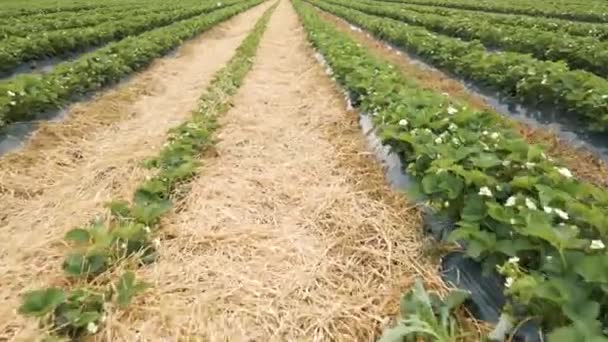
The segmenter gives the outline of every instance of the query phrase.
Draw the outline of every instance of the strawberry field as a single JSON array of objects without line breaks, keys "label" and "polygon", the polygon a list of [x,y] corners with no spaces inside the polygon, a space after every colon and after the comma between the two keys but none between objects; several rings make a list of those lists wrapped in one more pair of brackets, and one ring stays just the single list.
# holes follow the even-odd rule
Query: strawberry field
[{"label": "strawberry field", "polygon": [[27,4],[14,0],[0,0],[0,235],[0,317],[0,341],[442,341],[608,341],[608,41],[608,5],[601,0],[535,2],[527,0],[315,0],[139,1],[37,0]]}]

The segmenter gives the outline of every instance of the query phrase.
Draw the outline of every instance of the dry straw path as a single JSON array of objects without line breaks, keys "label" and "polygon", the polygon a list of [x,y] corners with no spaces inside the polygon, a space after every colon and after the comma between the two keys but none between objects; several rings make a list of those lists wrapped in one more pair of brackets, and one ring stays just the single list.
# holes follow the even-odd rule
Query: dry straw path
[{"label": "dry straw path", "polygon": [[266,3],[233,18],[186,44],[178,50],[176,56],[162,59],[124,85],[108,92],[88,103],[77,105],[70,109],[70,118],[65,122],[45,125],[23,150],[0,159],[0,275],[0,341],[16,340],[30,342],[36,340],[35,322],[19,316],[15,311],[19,304],[19,295],[26,290],[57,283],[61,276],[60,265],[65,249],[61,244],[65,232],[74,227],[84,224],[103,211],[103,204],[114,198],[130,198],[134,188],[146,175],[139,165],[143,159],[156,154],[166,140],[166,131],[188,117],[202,91],[214,73],[224,65],[270,3]]},{"label": "dry straw path", "polygon": [[421,259],[418,218],[415,210],[407,207],[402,195],[392,192],[385,184],[382,170],[367,150],[354,113],[346,111],[343,97],[314,58],[296,14],[289,1],[282,0],[271,19],[260,46],[253,68],[236,96],[234,106],[222,119],[216,156],[206,161],[200,176],[193,182],[190,194],[164,223],[167,234],[160,250],[161,261],[141,271],[141,276],[153,285],[152,289],[127,318],[111,320],[109,328],[117,341],[371,341],[394,312],[399,294],[416,276],[425,273],[428,281],[436,280],[435,268]]}]

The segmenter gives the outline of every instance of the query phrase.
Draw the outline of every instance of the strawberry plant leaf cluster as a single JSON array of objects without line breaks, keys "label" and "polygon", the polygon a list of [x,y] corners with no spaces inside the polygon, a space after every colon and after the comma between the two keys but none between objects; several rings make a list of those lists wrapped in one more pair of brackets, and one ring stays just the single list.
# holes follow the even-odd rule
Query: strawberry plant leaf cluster
[{"label": "strawberry plant leaf cluster", "polygon": [[51,56],[56,56],[72,52],[84,50],[89,47],[96,46],[153,29],[207,13],[214,10],[240,2],[238,0],[222,1],[220,7],[216,1],[209,1],[198,6],[189,6],[172,10],[167,10],[139,15],[129,15],[120,20],[114,20],[92,27],[76,28],[54,31],[23,37],[10,37],[0,41],[0,72],[8,71],[25,62]]},{"label": "strawberry plant leaf cluster", "polygon": [[429,13],[451,17],[459,17],[471,20],[479,18],[497,23],[521,27],[526,27],[559,33],[564,33],[577,36],[592,37],[602,40],[608,39],[608,27],[601,23],[593,23],[541,17],[534,17],[523,15],[503,13],[480,12],[463,9],[429,6],[402,3],[394,4],[407,9],[421,13]]},{"label": "strawberry plant leaf cluster", "polygon": [[148,65],[153,59],[162,55],[179,45],[182,41],[208,29],[219,22],[223,21],[260,2],[259,0],[247,0],[209,13],[205,15],[182,21],[107,45],[91,53],[86,54],[73,61],[61,63],[50,73],[42,75],[20,75],[0,83],[0,128],[9,123],[33,118],[36,114],[61,107],[76,97],[117,82],[125,76]]},{"label": "strawberry plant leaf cluster", "polygon": [[418,189],[436,212],[450,216],[458,224],[449,239],[459,242],[468,256],[477,260],[488,269],[497,269],[505,278],[504,291],[510,301],[502,310],[516,321],[532,317],[542,317],[542,328],[548,332],[549,341],[563,341],[562,336],[570,336],[571,340],[608,341],[603,332],[608,325],[606,292],[608,268],[606,247],[608,221],[608,191],[579,180],[567,169],[546,155],[542,147],[528,143],[505,121],[490,113],[473,110],[443,95],[423,89],[391,65],[370,55],[360,46],[319,17],[311,6],[297,1],[297,7],[310,40],[331,66],[335,78],[353,97],[358,108],[372,115],[382,140],[401,156],[408,174],[415,178]]},{"label": "strawberry plant leaf cluster", "polygon": [[586,22],[597,22],[601,23],[608,22],[608,7],[605,2],[600,1],[576,2],[560,2],[558,6],[552,2],[512,1],[506,2],[502,2],[487,0],[483,1],[469,0],[386,0],[393,2],[426,5],[449,8],[454,8],[471,10],[494,13],[499,13],[518,14],[532,16],[556,18],[571,20],[576,20]]},{"label": "strawberry plant leaf cluster", "polygon": [[423,28],[409,25],[389,18],[383,18],[366,14],[360,11],[322,1],[311,1],[316,5],[370,31],[374,35],[406,49],[427,60],[434,65],[497,90],[503,94],[523,103],[558,109],[587,123],[590,129],[598,131],[608,131],[608,80],[581,70],[570,70],[564,63],[541,61],[529,55],[511,52],[492,53],[487,51],[483,45],[478,42],[466,42],[458,39],[435,34]]},{"label": "strawberry plant leaf cluster", "polygon": [[472,18],[452,17],[447,18],[443,15],[431,14],[424,14],[405,9],[395,4],[379,4],[367,1],[363,2],[353,2],[341,0],[330,1],[366,13],[394,19],[418,26],[422,26],[435,32],[468,40],[478,40],[487,47],[523,53],[529,53],[536,58],[543,60],[559,61],[563,60],[572,69],[580,69],[588,71],[604,78],[608,76],[608,42],[603,42],[592,37],[582,37],[574,36],[563,33],[548,32],[541,29],[500,24],[478,16]]}]

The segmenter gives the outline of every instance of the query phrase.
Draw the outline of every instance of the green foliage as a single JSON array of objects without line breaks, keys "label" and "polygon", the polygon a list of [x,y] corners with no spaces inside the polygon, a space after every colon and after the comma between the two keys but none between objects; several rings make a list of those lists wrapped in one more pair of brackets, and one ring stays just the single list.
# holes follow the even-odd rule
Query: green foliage
[{"label": "green foliage", "polygon": [[150,286],[144,282],[139,282],[135,279],[135,275],[131,272],[126,272],[118,281],[115,287],[117,294],[117,303],[121,306],[125,307],[129,304],[134,296],[142,292]]},{"label": "green foliage", "polygon": [[[591,130],[603,131],[608,129],[608,80],[581,70],[571,70],[562,62],[541,61],[530,55],[511,52],[491,53],[477,40],[469,42],[433,33],[424,28],[409,25],[389,18],[374,16],[346,7],[334,5],[325,1],[313,0],[314,4],[368,30],[378,37],[410,51],[424,58],[431,64],[493,88],[522,103],[546,106],[575,114],[588,123]],[[588,67],[601,74],[605,73],[607,55],[602,43],[593,44],[581,38],[581,43],[586,49],[597,45],[597,52],[583,52],[575,46],[570,52],[572,63],[578,67]],[[346,5],[374,13],[381,13],[385,15],[390,12],[392,17],[403,16],[389,5],[376,5],[354,4],[350,2]],[[556,51],[536,42],[529,42],[529,49],[539,49],[538,54],[544,54],[549,59],[560,59],[569,53],[562,48]],[[427,22],[426,15],[418,14],[412,20],[419,24],[444,27],[449,21],[442,17],[433,19],[433,24]],[[566,38],[558,36],[555,43],[562,47]],[[511,44],[523,44],[523,40],[519,39],[507,42]],[[449,31],[456,31],[461,26],[459,21]],[[328,0],[342,4],[347,4],[342,0]],[[459,35],[469,34],[467,30],[463,30]],[[490,32],[484,28],[479,31]]]},{"label": "green foliage", "polygon": [[[93,52],[85,54],[73,61],[67,61],[56,66],[51,72],[44,74],[30,74],[20,75],[0,82],[0,128],[11,122],[30,119],[37,113],[59,108],[79,95],[85,94],[118,81],[123,77],[149,64],[151,60],[166,53],[180,44],[185,39],[191,37],[236,14],[259,3],[260,0],[237,1],[231,0],[225,4],[234,5],[216,10],[217,2],[206,3],[193,12],[188,10],[171,15],[162,13],[157,15],[160,19],[153,22],[146,19],[141,25],[161,26],[163,22],[168,24],[179,18],[186,19],[189,15],[194,18],[179,21],[167,26],[148,31],[138,36],[128,37],[117,42],[111,43]],[[212,10],[214,10],[205,16],[196,16],[196,14]],[[13,48],[7,50],[10,56],[15,55]],[[68,35],[67,45],[73,44]],[[36,43],[31,49],[37,49],[40,44]],[[128,29],[125,34],[129,34]]]},{"label": "green foliage", "polygon": [[[569,171],[547,156],[541,147],[529,144],[505,122],[493,114],[472,110],[446,97],[420,88],[390,65],[369,55],[364,49],[317,17],[311,7],[296,0],[296,5],[310,39],[332,68],[334,77],[357,99],[360,110],[374,113],[374,119],[382,140],[401,156],[407,171],[419,181],[418,189],[440,214],[449,216],[457,222],[457,228],[449,238],[462,244],[467,255],[482,262],[486,270],[498,268],[507,280],[505,290],[510,302],[506,309],[516,321],[532,316],[542,317],[543,328],[565,334],[561,328],[572,326],[598,339],[601,331],[607,328],[608,296],[605,290],[608,286],[605,275],[608,271],[605,244],[608,239],[608,191],[577,179]],[[400,26],[346,9],[316,1],[319,6],[337,13],[375,32],[390,34],[395,30],[408,35]],[[433,44],[424,47],[438,51],[444,51]],[[445,54],[455,61],[457,55]]]},{"label": "green foliage", "polygon": [[393,328],[387,329],[378,342],[395,342],[416,341],[420,338],[430,341],[443,342],[455,342],[462,337],[456,318],[452,314],[454,309],[460,306],[470,295],[469,293],[457,290],[450,292],[446,298],[442,300],[436,293],[428,293],[424,288],[421,281],[417,280],[413,288],[402,297],[400,307],[401,313],[401,317]]}]

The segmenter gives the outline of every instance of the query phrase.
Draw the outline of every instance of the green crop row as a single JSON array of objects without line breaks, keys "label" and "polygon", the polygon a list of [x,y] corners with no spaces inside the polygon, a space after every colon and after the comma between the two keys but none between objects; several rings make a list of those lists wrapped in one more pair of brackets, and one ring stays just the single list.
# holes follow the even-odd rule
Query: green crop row
[{"label": "green crop row", "polygon": [[486,269],[497,269],[505,278],[504,290],[509,300],[503,311],[514,321],[539,316],[550,342],[577,341],[608,341],[602,330],[608,326],[608,254],[605,245],[608,241],[608,191],[577,179],[570,171],[545,155],[542,147],[530,144],[506,121],[494,113],[476,110],[447,96],[423,89],[392,65],[371,55],[360,45],[319,17],[311,6],[296,0],[296,4],[309,38],[331,67],[333,76],[350,94],[356,107],[372,116],[379,136],[402,159],[405,170],[414,180],[410,194],[420,194],[438,214],[448,216],[457,223],[449,239],[463,243],[466,254],[482,263]]},{"label": "green crop row", "polygon": [[89,13],[70,13],[70,16],[63,13],[50,14],[38,19],[34,19],[22,18],[0,24],[0,40],[13,36],[18,37],[25,37],[32,34],[41,35],[53,30],[92,26],[106,22],[120,20],[126,17],[177,9],[181,6],[169,5],[151,5],[144,7],[135,6],[133,7],[125,7],[106,9],[102,11],[92,11]]},{"label": "green crop row", "polygon": [[608,5],[604,2],[596,2],[564,3],[557,5],[547,2],[540,2],[528,1],[520,3],[500,2],[488,0],[489,1],[463,0],[386,0],[393,2],[434,6],[449,8],[463,9],[487,12],[527,15],[531,16],[548,17],[589,22],[608,22]]},{"label": "green crop row", "polygon": [[608,129],[608,80],[581,70],[571,70],[563,63],[540,61],[528,55],[511,52],[489,53],[480,42],[467,42],[453,38],[435,34],[423,28],[409,25],[389,18],[383,18],[371,15],[345,7],[333,5],[326,2],[314,1],[316,5],[366,29],[376,36],[408,50],[424,58],[434,65],[500,91],[505,95],[509,96],[522,103],[552,107],[577,117],[582,121],[588,122],[591,130],[604,131]]},{"label": "green crop row", "polygon": [[340,0],[331,0],[330,2],[356,9],[366,13],[387,17],[408,23],[413,25],[422,26],[432,31],[468,40],[478,40],[487,47],[523,53],[529,53],[542,60],[558,61],[563,60],[573,69],[583,69],[605,78],[608,77],[608,42],[603,42],[591,37],[583,37],[573,36],[562,33],[554,33],[528,27],[520,27],[508,25],[502,25],[485,19],[481,16],[474,18],[450,17],[432,14],[424,14],[408,10],[394,4],[365,1],[359,2]]},{"label": "green crop row", "polygon": [[59,108],[76,97],[118,81],[125,76],[149,64],[153,59],[166,53],[186,39],[191,37],[234,15],[258,2],[258,0],[250,0],[187,20],[181,21],[171,25],[146,32],[141,35],[124,39],[82,56],[76,60],[59,64],[49,73],[42,75],[20,75],[0,83],[0,128],[8,123],[33,118],[38,113]]},{"label": "green crop row", "polygon": [[[60,5],[52,4],[40,4],[39,7],[35,1],[29,2],[26,7],[21,0],[12,4],[8,1],[4,0],[3,3],[3,10],[0,14],[0,19],[12,19],[22,17],[37,16],[55,13],[66,13],[70,12],[75,13],[93,10],[101,10],[113,7],[124,6],[124,2],[108,2],[101,4],[93,2],[76,4],[70,3]],[[128,6],[136,2],[130,2],[125,5]]]},{"label": "green crop row", "polygon": [[[70,230],[65,237],[67,243],[71,248],[63,264],[63,270],[73,285],[69,288],[50,287],[25,293],[19,312],[26,315],[37,317],[52,334],[77,339],[83,336],[97,333],[105,320],[105,302],[113,301],[121,307],[127,306],[134,297],[146,289],[149,285],[137,280],[132,271],[127,271],[116,281],[112,282],[112,271],[119,264],[126,268],[140,267],[155,261],[160,242],[156,232],[162,228],[158,220],[172,208],[171,199],[185,195],[184,185],[195,176],[201,164],[197,157],[213,143],[212,134],[217,127],[216,118],[230,108],[230,97],[235,94],[250,68],[260,40],[275,5],[268,9],[242,43],[231,60],[214,77],[211,83],[202,96],[190,120],[171,130],[169,140],[157,157],[147,160],[145,166],[158,170],[156,175],[142,183],[135,192],[131,203],[124,201],[114,201],[108,204],[111,215],[108,220],[95,222],[88,226]],[[241,10],[248,7],[240,5]]]},{"label": "green crop row", "polygon": [[107,22],[97,26],[85,28],[76,28],[56,31],[24,37],[13,37],[0,41],[0,72],[8,71],[25,62],[51,56],[55,56],[75,51],[81,51],[89,47],[103,44],[111,41],[118,40],[131,35],[135,35],[154,28],[171,24],[175,22],[193,17],[220,8],[236,3],[241,0],[232,0],[223,2],[207,1],[201,5],[190,8],[180,8],[170,11],[161,11],[161,13],[150,13],[143,15],[126,17],[121,20]]},{"label": "green crop row", "polygon": [[523,15],[480,12],[469,10],[420,5],[400,3],[399,4],[385,0],[390,3],[401,6],[410,10],[422,13],[430,13],[452,17],[459,17],[474,20],[478,18],[484,20],[488,20],[497,23],[514,26],[534,28],[548,31],[565,33],[573,35],[594,37],[603,40],[608,38],[608,26],[601,23],[592,23],[572,21],[554,18],[532,17]]}]

